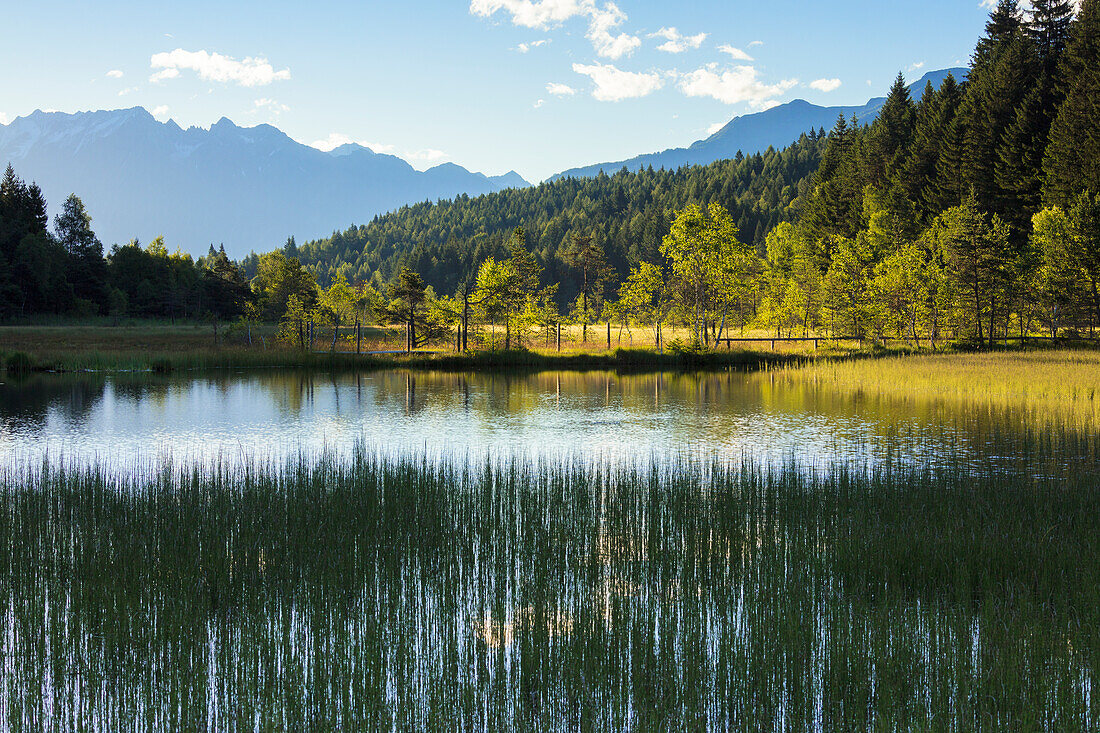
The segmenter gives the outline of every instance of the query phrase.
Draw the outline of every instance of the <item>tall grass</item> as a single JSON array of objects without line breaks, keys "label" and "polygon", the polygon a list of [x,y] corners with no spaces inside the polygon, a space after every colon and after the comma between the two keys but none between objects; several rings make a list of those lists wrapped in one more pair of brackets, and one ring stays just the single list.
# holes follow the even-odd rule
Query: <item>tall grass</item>
[{"label": "tall grass", "polygon": [[779,368],[773,377],[788,385],[810,385],[847,395],[879,395],[910,400],[938,400],[949,405],[982,405],[995,408],[1010,408],[1025,416],[1037,418],[1036,423],[1061,422],[1079,429],[1100,429],[1100,350],[1048,350],[909,356],[869,360],[815,361]]},{"label": "tall grass", "polygon": [[[475,463],[359,450],[344,456],[301,457],[285,465],[172,465],[121,476],[101,466],[12,466],[0,476],[0,659],[0,726],[26,730],[99,728],[117,730],[271,729],[776,730],[1067,730],[1096,728],[1100,635],[1100,472],[1093,463],[1056,479],[1029,472],[984,471],[963,464],[936,469],[774,466],[674,459],[636,467],[570,458],[530,460],[518,457]],[[1074,444],[1050,439],[1031,448],[1037,463],[1075,451]]]}]

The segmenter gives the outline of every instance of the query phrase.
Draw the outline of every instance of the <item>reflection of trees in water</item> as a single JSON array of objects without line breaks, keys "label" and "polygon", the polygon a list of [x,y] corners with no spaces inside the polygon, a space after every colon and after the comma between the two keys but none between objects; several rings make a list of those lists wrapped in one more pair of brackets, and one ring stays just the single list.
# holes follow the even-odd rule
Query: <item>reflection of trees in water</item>
[{"label": "reflection of trees in water", "polygon": [[504,431],[514,440],[551,430],[557,443],[585,451],[586,430],[596,429],[609,436],[619,423],[645,436],[649,451],[713,449],[764,453],[774,446],[826,457],[835,451],[882,457],[892,453],[918,461],[938,460],[954,451],[973,457],[996,456],[1007,468],[1018,444],[1039,430],[1068,431],[1059,414],[1021,401],[1016,404],[879,393],[837,390],[811,381],[799,382],[766,373],[697,373],[537,372],[464,373],[400,370],[355,373],[275,370],[249,373],[219,372],[190,375],[37,375],[0,385],[0,417],[8,423],[19,422],[28,435],[38,435],[52,413],[71,423],[86,422],[107,399],[141,407],[178,403],[174,408],[185,420],[195,398],[208,409],[242,396],[291,424],[305,414],[333,418],[349,426],[403,418],[420,420],[417,430],[436,431],[445,438],[457,427],[488,438]]},{"label": "reflection of trees in water", "polygon": [[56,411],[65,421],[78,422],[85,419],[103,400],[107,381],[104,377],[93,375],[32,375],[28,377],[16,377],[9,374],[0,386],[0,421],[18,424],[21,430],[28,430],[35,434],[43,429],[51,411]]}]

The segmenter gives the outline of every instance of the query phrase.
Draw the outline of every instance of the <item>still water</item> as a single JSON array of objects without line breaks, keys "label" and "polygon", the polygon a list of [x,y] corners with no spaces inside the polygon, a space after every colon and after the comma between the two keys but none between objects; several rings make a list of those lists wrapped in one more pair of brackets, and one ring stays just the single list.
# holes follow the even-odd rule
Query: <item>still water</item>
[{"label": "still water", "polygon": [[909,404],[860,395],[842,395],[809,385],[778,384],[768,374],[686,374],[542,373],[533,376],[394,372],[331,375],[290,372],[231,374],[216,377],[46,376],[0,383],[0,459],[34,465],[46,455],[81,462],[98,461],[124,470],[134,464],[149,466],[168,455],[179,460],[261,461],[362,445],[392,453],[413,451],[438,456],[526,455],[573,455],[632,462],[683,454],[820,465],[840,459],[865,463],[887,459],[930,465],[958,458],[1000,460],[990,437],[1020,428],[1015,416],[928,402]]}]

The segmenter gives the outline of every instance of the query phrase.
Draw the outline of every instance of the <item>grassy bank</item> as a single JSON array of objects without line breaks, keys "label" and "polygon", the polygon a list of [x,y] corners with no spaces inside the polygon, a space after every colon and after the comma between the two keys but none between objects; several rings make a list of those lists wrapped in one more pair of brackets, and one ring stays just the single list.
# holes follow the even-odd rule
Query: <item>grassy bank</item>
[{"label": "grassy bank", "polygon": [[10,373],[45,371],[67,372],[88,371],[116,372],[149,371],[164,373],[193,370],[274,368],[345,369],[414,368],[447,371],[511,370],[678,370],[753,369],[768,365],[794,364],[807,358],[799,355],[741,350],[700,353],[660,353],[650,350],[617,350],[608,352],[570,353],[527,351],[492,351],[367,354],[315,352],[281,348],[263,349],[228,346],[220,348],[200,347],[189,350],[149,351],[138,348],[81,350],[77,349],[13,351],[0,347],[0,364]]},{"label": "grassy bank", "polygon": [[837,393],[863,396],[876,395],[898,400],[933,400],[956,408],[963,405],[972,410],[976,404],[990,408],[1016,410],[1033,424],[1061,423],[1079,429],[1100,430],[1100,349],[1044,348],[983,353],[924,354],[901,358],[818,360],[775,371],[771,377],[783,385],[807,385]]},{"label": "grassy bank", "polygon": [[[940,730],[1083,730],[1095,726],[1100,706],[1094,694],[1100,655],[1100,482],[1092,464],[1057,480],[948,467],[941,471],[833,467],[810,475],[793,465],[774,467],[672,461],[652,468],[513,459],[477,465],[363,453],[247,468],[166,466],[147,476],[116,476],[103,467],[37,466],[0,473],[0,613],[4,626],[4,727],[15,729],[107,727],[117,730],[328,728],[599,730],[643,729]],[[1033,458],[1073,449],[1036,443]]]},{"label": "grassy bank", "polygon": [[[365,329],[361,355],[355,353],[355,342],[342,339],[334,353],[327,351],[329,342],[319,339],[313,352],[277,345],[272,324],[257,324],[248,343],[244,332],[222,329],[216,346],[211,324],[139,320],[116,322],[96,317],[84,321],[44,319],[0,327],[0,367],[10,372],[44,371],[167,372],[195,370],[263,368],[359,369],[398,367],[458,371],[499,370],[609,370],[626,371],[747,369],[802,366],[813,363],[831,363],[914,354],[915,350],[907,345],[854,347],[855,342],[837,344],[823,340],[818,350],[801,343],[790,347],[780,343],[777,351],[749,344],[703,352],[672,348],[660,353],[650,346],[605,349],[593,344],[567,342],[562,350],[539,348],[527,350],[476,350],[461,354],[445,346],[412,354],[394,353],[370,354],[374,351],[400,351],[398,334],[382,328]],[[1018,344],[994,353],[1051,352],[1051,347]],[[954,354],[967,353],[966,347],[955,347],[947,358],[956,364]],[[885,373],[878,378],[883,384],[892,378]]]}]

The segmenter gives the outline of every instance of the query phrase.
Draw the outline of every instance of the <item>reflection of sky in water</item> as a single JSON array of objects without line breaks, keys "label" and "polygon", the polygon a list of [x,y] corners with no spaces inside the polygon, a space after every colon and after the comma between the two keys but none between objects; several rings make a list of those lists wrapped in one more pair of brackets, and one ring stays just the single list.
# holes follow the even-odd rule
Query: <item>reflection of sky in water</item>
[{"label": "reflection of sky in water", "polygon": [[473,456],[519,453],[529,456],[568,454],[637,460],[676,454],[703,455],[782,461],[793,457],[805,465],[820,465],[840,458],[872,462],[892,455],[909,462],[933,462],[961,448],[982,451],[982,441],[973,424],[935,408],[890,405],[803,388],[779,387],[758,374],[616,376],[604,373],[570,373],[523,376],[380,373],[338,376],[273,373],[143,382],[119,378],[101,380],[46,376],[27,383],[0,385],[0,447],[9,462],[38,461],[46,454],[80,460],[99,458],[118,466],[151,462],[170,452],[177,459],[278,459],[300,451],[341,450],[358,443],[388,451],[410,450]]}]

